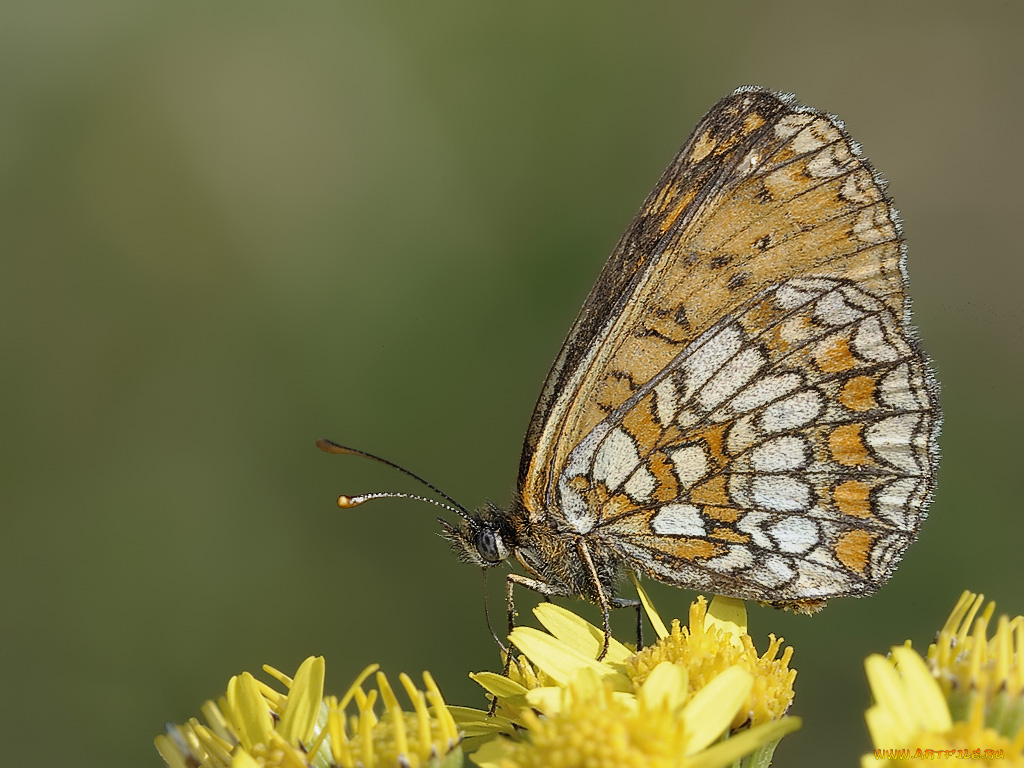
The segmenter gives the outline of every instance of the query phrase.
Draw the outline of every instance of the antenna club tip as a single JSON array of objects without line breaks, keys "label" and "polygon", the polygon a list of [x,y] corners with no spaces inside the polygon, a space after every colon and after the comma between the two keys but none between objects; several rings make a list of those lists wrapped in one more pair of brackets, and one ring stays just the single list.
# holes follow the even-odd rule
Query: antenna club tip
[{"label": "antenna club tip", "polygon": [[316,447],[320,450],[326,453],[337,453],[344,452],[337,450],[341,447],[332,441],[324,438],[318,438],[315,443]]},{"label": "antenna club tip", "polygon": [[343,509],[347,509],[355,507],[362,503],[362,499],[356,497],[352,497],[344,495],[340,495],[337,499],[337,506]]}]

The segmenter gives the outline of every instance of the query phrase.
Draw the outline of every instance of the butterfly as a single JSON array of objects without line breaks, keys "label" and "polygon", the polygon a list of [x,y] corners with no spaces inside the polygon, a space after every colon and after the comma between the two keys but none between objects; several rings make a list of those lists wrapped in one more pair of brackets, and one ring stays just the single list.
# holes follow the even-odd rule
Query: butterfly
[{"label": "butterfly", "polygon": [[[758,87],[742,87],[717,103],[701,120],[640,209],[601,272],[547,377],[526,433],[514,499],[507,509],[489,505],[471,513],[455,504],[460,524],[440,523],[459,557],[485,569],[513,559],[527,572],[507,574],[510,625],[512,584],[546,595],[585,598],[601,606],[607,649],[610,608],[637,604],[617,595],[617,586],[628,572],[676,585],[813,613],[832,597],[869,595],[887,581],[924,520],[934,485],[940,421],[937,384],[910,324],[905,249],[898,216],[878,177],[838,119]],[[361,453],[320,440],[325,451]],[[339,499],[349,507],[379,494]]]}]

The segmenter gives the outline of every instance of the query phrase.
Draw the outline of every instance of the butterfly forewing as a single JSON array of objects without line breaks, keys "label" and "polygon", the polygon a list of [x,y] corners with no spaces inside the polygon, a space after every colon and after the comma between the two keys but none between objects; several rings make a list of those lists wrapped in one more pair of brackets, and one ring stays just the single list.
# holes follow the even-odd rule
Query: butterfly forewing
[{"label": "butterfly forewing", "polygon": [[[648,197],[603,268],[548,375],[529,426],[520,465],[519,481],[520,495],[527,507],[542,517],[557,443],[566,444],[565,421],[582,406],[581,391],[588,390],[586,377],[600,374],[604,367],[599,360],[627,316],[638,310],[637,297],[645,293],[652,267],[664,261],[664,251],[673,234],[685,229],[695,212],[716,194],[729,175],[729,164],[736,159],[728,152],[742,136],[747,140],[765,125],[758,119],[751,121],[747,113],[776,112],[784,107],[774,95],[754,91],[749,96],[760,104],[757,110],[729,96],[706,115]],[[685,313],[675,317],[668,305],[650,303],[647,308],[663,320],[653,327],[677,336],[687,331]]]},{"label": "butterfly forewing", "polygon": [[741,89],[709,111],[666,172],[606,265],[572,330],[542,392],[528,433],[520,471],[520,499],[532,520],[587,537],[593,547],[608,547],[636,569],[664,581],[765,601],[797,602],[872,591],[885,580],[916,533],[933,483],[938,419],[934,382],[909,328],[902,246],[896,216],[876,177],[836,120],[759,89]]}]

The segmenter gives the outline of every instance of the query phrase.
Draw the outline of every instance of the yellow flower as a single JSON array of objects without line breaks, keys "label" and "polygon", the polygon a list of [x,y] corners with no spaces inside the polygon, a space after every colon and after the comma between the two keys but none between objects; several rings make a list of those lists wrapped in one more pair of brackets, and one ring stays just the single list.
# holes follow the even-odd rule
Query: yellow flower
[{"label": "yellow flower", "polygon": [[[470,675],[496,700],[495,717],[486,718],[482,712],[460,708],[454,716],[468,736],[488,736],[491,740],[473,756],[474,761],[493,766],[560,764],[551,754],[559,738],[586,742],[607,759],[606,765],[702,765],[696,754],[724,734],[731,749],[747,749],[731,755],[726,763],[757,751],[744,765],[766,765],[780,736],[799,728],[799,719],[781,717],[791,701],[794,672],[788,669],[791,649],[776,659],[780,643],[772,638],[768,652],[759,658],[747,633],[743,602],[716,598],[709,611],[702,597],[691,607],[690,626],[681,630],[677,621],[669,632],[641,589],[640,593],[660,640],[638,654],[612,638],[605,658],[597,661],[603,642],[603,631],[564,608],[546,602],[538,606],[534,613],[548,632],[518,626],[509,637],[521,654],[512,660],[508,677],[487,672]],[[708,741],[691,741],[694,714],[682,717],[685,701],[704,701],[729,680],[731,692],[743,691],[738,701],[715,700],[715,713],[728,715],[720,727],[701,722],[699,728]],[[664,691],[669,678],[680,687],[668,698],[652,698],[652,691]],[[586,766],[586,754],[577,751],[578,764]],[[655,699],[665,704],[660,708],[650,705]],[[608,740],[585,734],[608,734]]]},{"label": "yellow flower", "polygon": [[665,660],[682,665],[688,670],[690,691],[698,691],[725,668],[736,664],[753,675],[755,683],[744,705],[737,713],[732,725],[734,730],[746,724],[757,725],[780,718],[793,702],[796,671],[789,668],[793,647],[787,647],[779,658],[782,639],[770,634],[767,651],[759,656],[746,629],[746,617],[742,601],[729,598],[714,597],[709,610],[704,598],[700,595],[690,608],[688,627],[681,627],[678,620],[673,620],[671,630],[661,635],[656,643],[638,652],[627,661],[627,672],[635,684],[642,683],[649,671]]},{"label": "yellow flower", "polygon": [[495,713],[515,723],[520,713],[529,706],[526,694],[535,689],[546,689],[550,697],[580,669],[589,667],[619,692],[632,692],[642,685],[650,671],[664,660],[678,664],[687,669],[689,690],[694,694],[729,666],[738,665],[755,676],[753,688],[731,725],[733,730],[749,725],[758,725],[782,717],[792,702],[796,671],[788,668],[793,652],[789,646],[778,656],[782,641],[771,634],[767,650],[759,657],[746,630],[746,616],[742,601],[715,596],[709,608],[702,596],[692,604],[687,628],[674,621],[670,632],[638,584],[639,593],[659,639],[652,645],[636,653],[612,638],[603,661],[595,661],[603,642],[603,631],[568,610],[547,602],[535,608],[535,615],[550,634],[527,627],[516,627],[509,639],[523,653],[511,663],[508,677],[489,672],[470,675],[499,701]]},{"label": "yellow flower", "polygon": [[720,768],[754,752],[800,726],[793,717],[746,731],[738,736],[713,744],[724,733],[753,686],[753,676],[736,666],[723,671],[697,694],[689,696],[685,668],[665,661],[653,669],[634,695],[616,691],[613,681],[589,666],[581,667],[564,687],[559,688],[557,697],[527,695],[538,711],[524,710],[521,719],[527,737],[519,742],[502,737],[491,740],[471,757],[482,768],[585,768],[606,766],[663,768],[682,767]]},{"label": "yellow flower", "polygon": [[[300,667],[293,679],[270,667],[263,668],[289,690],[283,694],[245,673],[230,679],[226,694],[215,703],[208,701],[202,709],[208,725],[201,725],[194,717],[187,724],[170,727],[167,734],[156,737],[156,747],[171,768],[184,768],[198,765],[204,768],[231,768],[335,766],[372,768],[376,766],[460,766],[462,762],[459,733],[431,676],[424,672],[425,691],[420,691],[404,673],[399,679],[415,711],[404,713],[385,675],[376,673],[377,690],[363,691],[362,684],[378,669],[375,664],[365,669],[340,700],[333,696],[323,697],[325,663],[322,657],[309,657]],[[378,718],[373,707],[382,698],[385,712]],[[356,713],[347,717],[346,709],[354,703]]]},{"label": "yellow flower", "polygon": [[1012,739],[1018,737],[1024,722],[1024,617],[1018,616],[1011,619],[1004,615],[997,620],[994,636],[989,640],[988,634],[996,604],[989,602],[979,616],[985,597],[965,591],[926,656],[930,669],[939,682],[955,720],[966,719],[978,704],[979,699],[986,712],[986,724]]},{"label": "yellow flower", "polygon": [[993,638],[987,638],[987,628],[996,607],[990,602],[978,617],[984,598],[965,591],[927,655],[927,662],[908,645],[893,647],[890,659],[874,654],[864,664],[875,703],[866,711],[866,719],[876,752],[862,757],[862,766],[896,765],[924,758],[947,757],[972,758],[982,765],[1024,766],[1024,667],[1024,617],[1000,618]]},{"label": "yellow flower", "polygon": [[[484,688],[497,703],[492,714],[469,708],[450,707],[457,723],[467,738],[467,749],[472,750],[478,745],[480,736],[493,736],[498,733],[515,735],[517,726],[522,726],[522,715],[533,708],[537,696],[557,699],[560,690],[582,669],[589,669],[611,684],[618,691],[629,691],[633,687],[624,673],[624,662],[632,652],[613,638],[602,662],[595,661],[603,643],[603,632],[571,611],[551,603],[544,603],[534,608],[534,613],[550,634],[528,627],[516,627],[509,638],[523,654],[503,659],[509,667],[508,676],[491,672],[474,673],[469,676]],[[528,692],[534,697],[528,701]]]}]

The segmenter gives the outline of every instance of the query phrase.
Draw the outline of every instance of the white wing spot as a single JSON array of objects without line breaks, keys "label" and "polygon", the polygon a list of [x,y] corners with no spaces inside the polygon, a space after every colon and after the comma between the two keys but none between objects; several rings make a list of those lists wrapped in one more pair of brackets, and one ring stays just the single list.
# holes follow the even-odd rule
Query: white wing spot
[{"label": "white wing spot", "polygon": [[753,427],[753,417],[748,415],[736,420],[729,429],[727,434],[726,445],[728,452],[733,455],[737,455],[755,443],[760,436],[759,432]]},{"label": "white wing spot", "polygon": [[853,341],[854,348],[858,355],[870,361],[883,362],[894,362],[898,357],[898,351],[885,340],[884,334],[880,323],[877,317],[870,317],[858,325]]},{"label": "white wing spot", "polygon": [[834,291],[827,294],[817,303],[814,312],[815,318],[830,325],[837,326],[851,323],[863,317],[863,312],[849,305],[842,294]]},{"label": "white wing spot", "polygon": [[761,155],[757,150],[753,150],[745,157],[737,167],[737,172],[745,177],[757,169],[761,159]]},{"label": "white wing spot", "polygon": [[911,413],[899,415],[884,419],[870,426],[865,433],[865,440],[874,452],[884,460],[905,471],[916,474],[920,471],[917,456],[917,450],[913,444],[913,436],[920,420],[920,415]]},{"label": "white wing spot", "polygon": [[769,516],[767,513],[756,511],[751,511],[746,513],[743,517],[737,524],[737,528],[740,532],[751,536],[751,540],[754,545],[762,549],[773,549],[774,545],[765,533],[762,526],[764,522],[768,520]]},{"label": "white wing spot", "polygon": [[806,460],[809,446],[803,438],[795,436],[782,436],[770,440],[755,448],[751,454],[751,461],[755,471],[764,472],[775,472],[791,470],[795,470],[803,466]]},{"label": "white wing spot", "polygon": [[874,508],[879,517],[888,521],[901,530],[912,531],[916,526],[918,518],[917,507],[920,503],[920,492],[921,481],[914,478],[903,478],[889,483],[879,490],[874,497],[875,501]]},{"label": "white wing spot", "polygon": [[803,378],[798,374],[792,372],[764,377],[755,381],[737,395],[729,405],[734,412],[744,413],[760,407],[789,393],[802,384]]},{"label": "white wing spot", "polygon": [[706,567],[719,571],[729,572],[747,568],[754,564],[754,558],[749,549],[741,545],[735,544],[730,546],[725,554],[712,558],[705,563]]},{"label": "white wing spot", "polygon": [[683,428],[691,427],[702,422],[703,418],[701,414],[698,414],[694,409],[688,408],[680,410],[676,417],[676,423]]},{"label": "white wing spot", "polygon": [[736,324],[731,324],[709,338],[685,360],[684,367],[688,374],[685,379],[687,400],[700,388],[732,357],[739,351],[742,341],[742,332]]},{"label": "white wing spot", "polygon": [[795,135],[805,126],[814,119],[810,113],[804,112],[797,112],[783,116],[775,126],[774,131],[776,136],[781,139],[788,139]]},{"label": "white wing spot", "polygon": [[847,177],[840,191],[841,196],[853,203],[861,205],[877,202],[881,199],[881,195],[870,176],[871,175],[862,169]]},{"label": "white wing spot", "polygon": [[657,384],[654,389],[656,414],[662,425],[667,426],[673,422],[679,406],[677,389],[674,376],[669,375]]},{"label": "white wing spot", "polygon": [[669,452],[677,476],[682,489],[687,490],[703,479],[709,471],[710,465],[705,449],[698,445],[688,445]]},{"label": "white wing spot", "polygon": [[779,327],[779,339],[792,346],[799,346],[811,339],[821,337],[822,329],[814,324],[808,315],[801,312],[783,320]]},{"label": "white wing spot", "polygon": [[625,483],[624,490],[633,501],[640,503],[649,501],[651,494],[656,488],[656,479],[654,475],[646,465],[642,464]]},{"label": "white wing spot", "polygon": [[651,528],[658,535],[673,535],[697,537],[706,537],[707,533],[704,524],[703,517],[698,507],[690,504],[671,504],[663,507],[651,518]]},{"label": "white wing spot", "polygon": [[770,574],[778,583],[786,582],[791,580],[796,576],[795,572],[787,559],[774,554],[767,557],[764,562],[762,573],[766,575]]},{"label": "white wing spot", "polygon": [[807,162],[807,171],[813,178],[827,178],[837,176],[845,170],[844,164],[848,161],[849,157],[840,145],[832,145],[824,149]]},{"label": "white wing spot", "polygon": [[757,566],[751,575],[754,580],[767,587],[776,587],[792,579],[794,574],[785,559],[778,555],[771,555],[766,558],[762,555]]},{"label": "white wing spot", "polygon": [[762,416],[762,428],[768,432],[780,432],[796,428],[815,420],[823,408],[821,396],[814,390],[804,390],[766,407]]},{"label": "white wing spot", "polygon": [[775,300],[783,309],[790,310],[796,309],[814,300],[816,294],[797,289],[790,283],[786,283],[779,288],[775,293]]},{"label": "white wing spot", "polygon": [[804,517],[793,516],[785,518],[773,525],[771,529],[771,535],[778,543],[778,549],[784,553],[795,554],[805,553],[818,543],[818,528],[814,522]]},{"label": "white wing spot", "polygon": [[880,395],[883,403],[892,407],[904,410],[915,410],[924,405],[918,401],[916,389],[911,382],[909,365],[905,363],[894,369],[883,377],[880,384]]},{"label": "white wing spot", "polygon": [[895,234],[891,220],[884,213],[884,208],[867,208],[860,213],[852,228],[852,233],[858,240],[870,244],[875,244],[892,239]]},{"label": "white wing spot", "polygon": [[755,504],[762,508],[774,511],[787,512],[805,511],[809,506],[811,498],[811,488],[807,482],[797,477],[782,475],[758,475],[753,478],[751,484],[751,490]]},{"label": "white wing spot", "polygon": [[850,587],[850,579],[841,575],[836,570],[834,565],[819,565],[806,559],[801,562],[797,581],[792,589],[805,599],[809,599],[839,594]]},{"label": "white wing spot", "polygon": [[623,429],[614,429],[606,438],[600,448],[595,459],[593,471],[593,476],[595,480],[603,482],[611,492],[617,490],[636,468],[641,461],[633,440]]},{"label": "white wing spot", "polygon": [[702,390],[699,396],[699,400],[704,407],[711,410],[725,400],[733,395],[752,379],[767,363],[765,356],[759,349],[751,347],[744,350],[730,360],[713,377]]},{"label": "white wing spot", "polygon": [[805,129],[795,136],[791,143],[791,145],[795,154],[804,154],[816,151],[825,145],[825,140],[821,137],[815,134],[813,128],[817,126],[812,126]]}]

